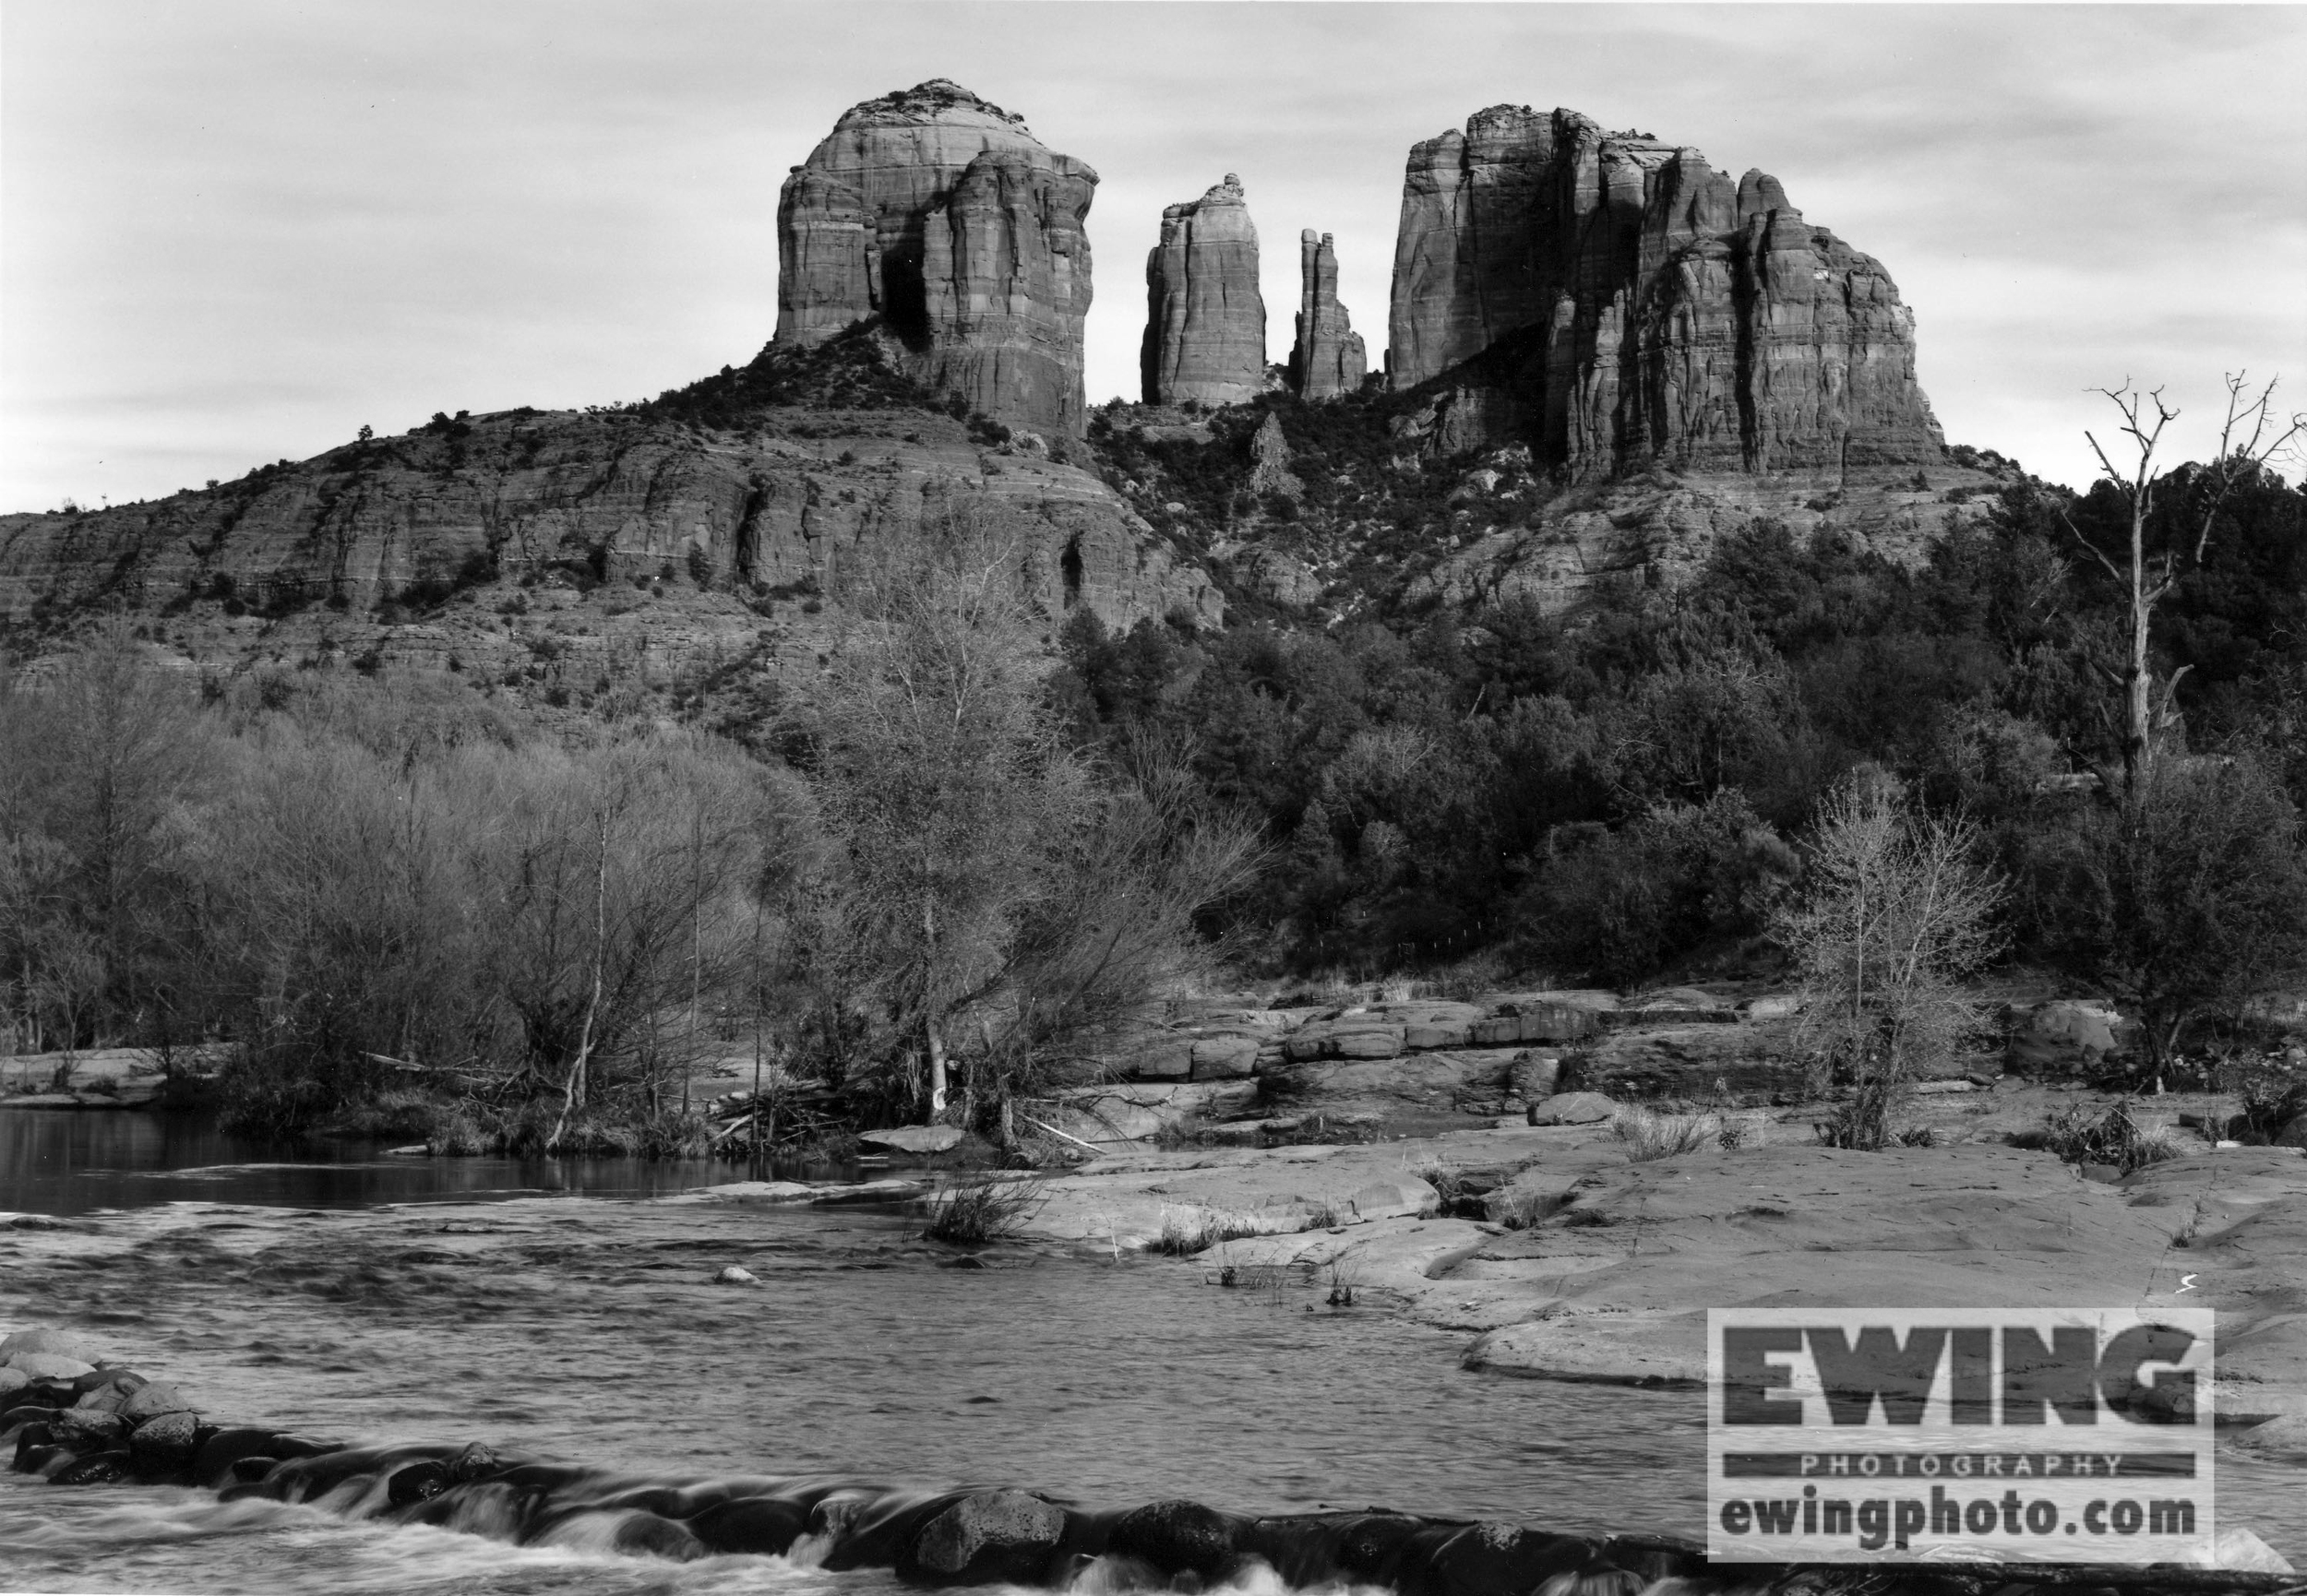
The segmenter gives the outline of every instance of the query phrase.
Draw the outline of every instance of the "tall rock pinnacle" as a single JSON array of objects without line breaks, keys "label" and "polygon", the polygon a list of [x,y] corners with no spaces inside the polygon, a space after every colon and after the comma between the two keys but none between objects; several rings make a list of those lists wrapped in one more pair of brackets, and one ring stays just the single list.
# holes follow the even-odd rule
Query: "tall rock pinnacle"
[{"label": "tall rock pinnacle", "polygon": [[1074,435],[1083,429],[1082,326],[1092,297],[1090,248],[1083,226],[1098,177],[1086,163],[1044,148],[1018,117],[941,78],[854,106],[783,185],[779,206],[779,313],[775,342],[807,347],[824,341],[858,321],[876,316],[903,345],[902,364],[918,381],[956,393],[987,414]]},{"label": "tall rock pinnacle", "polygon": [[1302,400],[1319,400],[1351,393],[1359,388],[1366,372],[1366,352],[1362,338],[1352,330],[1347,312],[1337,299],[1337,266],[1333,236],[1308,229],[1301,233],[1301,297],[1289,367],[1290,386]]},{"label": "tall rock pinnacle", "polygon": [[1141,352],[1142,397],[1147,403],[1172,404],[1191,400],[1213,405],[1245,403],[1263,390],[1265,365],[1265,313],[1259,284],[1259,244],[1238,177],[1230,173],[1199,200],[1170,206],[1164,211],[1159,242],[1147,258],[1148,320]]},{"label": "tall rock pinnacle", "polygon": [[1936,461],[1942,439],[1915,375],[1914,319],[1882,265],[1803,219],[1774,179],[1755,171],[1735,185],[1694,149],[1603,128],[1577,113],[1497,105],[1413,149],[1407,163],[1390,312],[1389,380],[1402,390],[1478,357],[1486,426],[1510,428],[1574,473],[1607,472],[1652,457],[1697,470],[1836,472],[1856,465]]}]

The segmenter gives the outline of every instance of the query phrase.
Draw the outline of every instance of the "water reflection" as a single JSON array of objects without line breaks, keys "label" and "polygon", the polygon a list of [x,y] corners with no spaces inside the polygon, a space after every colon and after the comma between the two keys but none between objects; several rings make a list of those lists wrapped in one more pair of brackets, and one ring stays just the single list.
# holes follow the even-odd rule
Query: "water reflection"
[{"label": "water reflection", "polygon": [[[317,1139],[285,1145],[227,1135],[211,1111],[0,1108],[0,1210],[61,1215],[139,1207],[187,1198],[269,1207],[349,1209],[381,1203],[562,1193],[600,1197],[649,1197],[745,1177],[744,1167],[718,1161],[388,1157],[388,1141]],[[811,1168],[814,1178],[838,1178],[850,1172]]]}]

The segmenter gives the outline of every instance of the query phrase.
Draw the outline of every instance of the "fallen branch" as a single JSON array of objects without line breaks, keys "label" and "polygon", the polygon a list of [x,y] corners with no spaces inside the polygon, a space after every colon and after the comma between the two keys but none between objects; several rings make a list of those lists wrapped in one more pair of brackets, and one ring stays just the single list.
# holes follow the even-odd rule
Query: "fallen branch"
[{"label": "fallen branch", "polygon": [[1081,1147],[1094,1153],[1103,1153],[1101,1149],[1094,1144],[1028,1115],[1020,1114],[1027,1123],[1046,1133]]}]

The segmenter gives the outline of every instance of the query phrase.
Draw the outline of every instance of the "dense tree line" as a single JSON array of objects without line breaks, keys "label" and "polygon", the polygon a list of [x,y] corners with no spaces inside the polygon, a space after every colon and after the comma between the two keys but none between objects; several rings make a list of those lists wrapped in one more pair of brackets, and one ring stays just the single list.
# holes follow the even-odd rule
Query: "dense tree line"
[{"label": "dense tree line", "polygon": [[[2307,494],[2268,472],[2181,470],[2077,495],[2023,482],[1909,568],[1826,531],[1805,542],[1766,519],[1724,539],[1688,582],[1606,581],[1571,615],[1511,601],[1470,611],[1366,603],[1334,625],[1269,611],[1215,634],[1152,620],[1116,633],[1079,610],[1056,633],[1017,599],[1015,548],[962,517],[846,573],[828,599],[845,631],[819,681],[693,706],[695,725],[604,723],[572,736],[444,679],[296,671],[214,678],[168,665],[117,620],[68,653],[0,678],[0,1045],[20,1052],[230,1042],[234,1110],[247,1123],[291,1129],[410,1094],[463,1104],[466,1137],[520,1146],[698,1145],[682,1083],[699,1056],[752,1056],[769,1078],[838,1092],[855,1116],[1006,1123],[1013,1100],[1078,1072],[1164,983],[1223,956],[1261,976],[1419,974],[1469,985],[1514,977],[1627,985],[1708,969],[1773,969],[1814,900],[1834,815],[1848,837],[1895,809],[1993,881],[1994,947],[2111,991],[2144,1018],[2153,1062],[2300,967],[2307,911],[2298,814],[2307,799]],[[1102,441],[1123,470],[1163,459],[1227,515],[1248,418],[1225,417],[1206,447]],[[2160,703],[2145,751],[2115,684],[2140,635],[2123,560],[2166,558],[2145,668]],[[1384,429],[1369,408],[1291,411],[1297,446],[1369,456]],[[759,363],[656,402],[711,421],[781,375]],[[1423,475],[1394,495],[1405,537],[1443,494]]]},{"label": "dense tree line", "polygon": [[[2178,677],[2169,750],[2131,823],[2102,774],[2122,771],[2122,725],[2102,666],[2119,654],[2124,594],[2077,538],[2113,550],[2127,537],[2129,504],[2111,483],[2080,496],[2026,482],[1907,569],[1829,533],[1804,542],[1767,519],[1722,541],[1696,578],[1671,590],[1616,579],[1574,616],[1515,603],[1315,626],[1258,624],[1210,637],[1149,623],[1115,636],[1084,615],[1068,625],[1054,697],[1081,740],[1096,745],[1159,732],[1193,741],[1193,769],[1213,797],[1258,816],[1284,861],[1236,911],[1261,928],[1276,967],[1370,973],[1490,954],[1495,966],[1620,983],[1755,953],[1773,911],[1801,874],[1804,828],[1823,798],[1853,770],[1892,775],[1930,809],[1970,814],[1989,861],[2010,885],[2007,924],[2014,952],[2109,985],[2152,1010],[2160,1032],[2217,997],[2214,964],[2236,970],[2229,990],[2253,986],[2299,954],[2298,806],[2307,800],[2307,494],[2259,471],[2227,495],[2203,556],[2162,603],[2151,661],[2161,681]],[[2181,472],[2149,539],[2195,539]]]}]

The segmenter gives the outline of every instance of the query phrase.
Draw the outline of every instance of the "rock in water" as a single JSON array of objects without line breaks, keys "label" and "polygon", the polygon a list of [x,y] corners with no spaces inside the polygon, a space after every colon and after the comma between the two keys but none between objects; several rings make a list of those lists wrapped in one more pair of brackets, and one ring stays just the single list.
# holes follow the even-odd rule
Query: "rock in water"
[{"label": "rock in water", "polygon": [[1259,244],[1238,176],[1230,173],[1198,201],[1172,205],[1164,211],[1159,242],[1147,257],[1148,320],[1141,352],[1142,393],[1145,403],[1224,405],[1248,402],[1263,390],[1265,365],[1265,313],[1259,283]]},{"label": "rock in water", "polygon": [[858,1140],[868,1144],[911,1154],[922,1155],[940,1153],[950,1150],[963,1138],[960,1127],[950,1126],[910,1126],[859,1133]]},{"label": "rock in water", "polygon": [[86,1339],[72,1332],[45,1328],[38,1328],[13,1333],[0,1340],[0,1364],[6,1364],[18,1354],[49,1354],[75,1360],[93,1367],[102,1361],[102,1355],[96,1346]]},{"label": "rock in water", "polygon": [[855,323],[875,317],[897,338],[897,363],[920,382],[952,392],[988,415],[1077,436],[1083,430],[1082,324],[1092,298],[1091,255],[1083,226],[1098,177],[1085,162],[1047,150],[1017,117],[946,80],[936,79],[854,106],[783,185],[779,206],[779,315],[775,342],[807,347],[823,343]]},{"label": "rock in water", "polygon": [[1337,299],[1337,263],[1332,235],[1309,229],[1301,232],[1301,297],[1289,367],[1290,387],[1304,400],[1321,400],[1358,390],[1366,372],[1367,356],[1362,338],[1352,330],[1347,311]]},{"label": "rock in water", "polygon": [[193,1460],[199,1440],[197,1420],[189,1411],[177,1411],[156,1416],[135,1429],[128,1441],[132,1459],[138,1470],[149,1473],[167,1473],[184,1468]]},{"label": "rock in water", "polygon": [[140,1423],[166,1413],[178,1412],[199,1412],[199,1406],[190,1400],[173,1385],[161,1382],[151,1382],[141,1385],[130,1394],[118,1411],[123,1418],[133,1423]]},{"label": "rock in water", "polygon": [[1063,1509],[1022,1491],[1002,1490],[964,1497],[923,1528],[914,1549],[914,1560],[922,1571],[949,1579],[958,1576],[974,1582],[997,1580],[1031,1584],[1040,1582],[1039,1577],[1066,1533],[1067,1520]]},{"label": "rock in water", "polygon": [[712,1278],[714,1283],[742,1285],[758,1284],[758,1277],[740,1266],[732,1265],[723,1268]]},{"label": "rock in water", "polygon": [[1532,440],[1544,462],[1597,475],[1654,458],[1690,470],[1841,473],[1847,467],[1939,462],[1943,440],[1915,375],[1914,320],[1883,267],[1801,217],[1774,178],[1754,171],[1735,184],[1696,151],[1638,134],[1608,132],[1575,112],[1496,105],[1412,150],[1407,165],[1390,311],[1390,384],[1407,390],[1472,361],[1448,408],[1465,411],[1452,435],[1468,447],[1517,435]]}]

